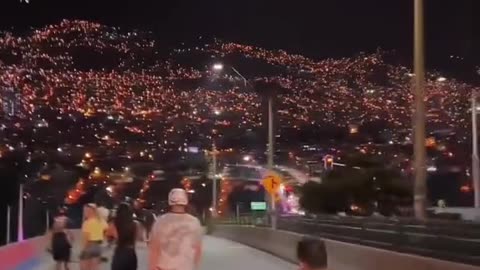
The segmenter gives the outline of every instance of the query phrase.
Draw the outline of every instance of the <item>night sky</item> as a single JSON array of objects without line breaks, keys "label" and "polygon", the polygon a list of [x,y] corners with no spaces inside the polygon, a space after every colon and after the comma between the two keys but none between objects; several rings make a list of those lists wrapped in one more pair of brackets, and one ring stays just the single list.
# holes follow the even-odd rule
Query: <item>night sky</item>
[{"label": "night sky", "polygon": [[[199,36],[221,38],[225,40],[257,45],[269,48],[277,48],[318,58],[352,56],[360,51],[373,52],[379,47],[384,49],[397,51],[401,56],[411,57],[413,20],[413,0],[248,0],[241,1],[223,0],[80,0],[30,0],[30,4],[20,3],[20,0],[3,0],[0,9],[0,29],[8,29],[14,27],[21,29],[53,23],[65,18],[71,19],[75,18],[93,20],[113,26],[131,27],[152,30],[165,45],[172,45],[184,41],[191,42]],[[475,18],[475,12],[480,6],[473,0],[426,0],[428,64],[435,67],[455,69],[460,65],[462,69],[473,70],[479,54],[475,52],[480,46],[478,41],[480,20]],[[448,57],[453,54],[464,57],[465,63],[453,63]]]}]

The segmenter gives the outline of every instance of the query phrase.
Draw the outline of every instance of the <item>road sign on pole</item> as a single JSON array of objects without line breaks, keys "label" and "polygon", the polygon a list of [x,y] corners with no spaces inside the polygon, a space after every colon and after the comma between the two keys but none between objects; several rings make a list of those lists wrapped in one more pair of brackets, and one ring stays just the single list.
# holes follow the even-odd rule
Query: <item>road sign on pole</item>
[{"label": "road sign on pole", "polygon": [[278,175],[274,174],[270,173],[272,174],[269,174],[263,179],[262,184],[267,192],[271,194],[272,195],[277,194],[280,189],[282,182],[281,178]]},{"label": "road sign on pole", "polygon": [[267,203],[265,202],[251,202],[250,205],[251,210],[256,211],[263,211],[267,210]]}]

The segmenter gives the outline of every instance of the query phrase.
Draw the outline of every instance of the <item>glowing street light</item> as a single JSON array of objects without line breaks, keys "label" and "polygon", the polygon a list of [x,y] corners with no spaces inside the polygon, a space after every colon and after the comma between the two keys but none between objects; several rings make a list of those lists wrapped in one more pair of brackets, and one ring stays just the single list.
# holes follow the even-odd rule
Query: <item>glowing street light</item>
[{"label": "glowing street light", "polygon": [[444,77],[439,77],[435,80],[438,82],[445,82],[447,79]]},{"label": "glowing street light", "polygon": [[[247,87],[248,83],[248,80],[236,69],[232,66],[227,66],[236,73],[239,77],[243,79],[245,87]],[[212,67],[214,71],[219,72],[224,70],[224,65],[221,63],[218,63],[214,64],[213,67]]]},{"label": "glowing street light", "polygon": [[224,67],[224,65],[220,63],[217,63],[213,65],[213,70],[216,71],[222,71]]},{"label": "glowing street light", "polygon": [[349,125],[349,130],[350,134],[357,134],[359,130],[358,125],[352,124]]}]

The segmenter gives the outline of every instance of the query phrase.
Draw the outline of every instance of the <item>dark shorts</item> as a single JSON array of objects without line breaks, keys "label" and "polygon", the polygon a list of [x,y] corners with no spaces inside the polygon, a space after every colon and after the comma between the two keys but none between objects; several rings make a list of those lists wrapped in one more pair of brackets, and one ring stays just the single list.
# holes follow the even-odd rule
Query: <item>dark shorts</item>
[{"label": "dark shorts", "polygon": [[52,253],[54,261],[59,262],[68,262],[70,261],[71,253],[71,249],[69,248],[63,248],[65,249],[56,250],[52,250]]},{"label": "dark shorts", "polygon": [[100,258],[102,254],[102,242],[98,241],[99,242],[89,242],[86,247],[81,253],[80,256],[80,260],[87,260],[96,258]]},{"label": "dark shorts", "polygon": [[56,232],[52,235],[52,239],[51,248],[52,248],[51,252],[54,260],[58,262],[68,262],[70,261],[71,249],[71,245],[65,232],[59,231],[60,232]]},{"label": "dark shorts", "polygon": [[113,257],[111,266],[111,270],[136,270],[138,265],[136,253],[134,247],[117,247],[115,250]]}]

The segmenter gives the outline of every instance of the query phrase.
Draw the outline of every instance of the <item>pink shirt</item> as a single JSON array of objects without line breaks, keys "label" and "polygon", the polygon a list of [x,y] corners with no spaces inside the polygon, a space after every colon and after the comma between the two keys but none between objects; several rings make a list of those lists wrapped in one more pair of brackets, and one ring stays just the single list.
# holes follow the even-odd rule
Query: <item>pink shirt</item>
[{"label": "pink shirt", "polygon": [[158,218],[152,228],[152,236],[150,240],[150,245],[160,251],[159,257],[156,261],[156,266],[162,270],[193,270],[195,267],[195,247],[200,244],[203,233],[203,230],[198,219],[191,215],[185,214],[167,213]]}]

